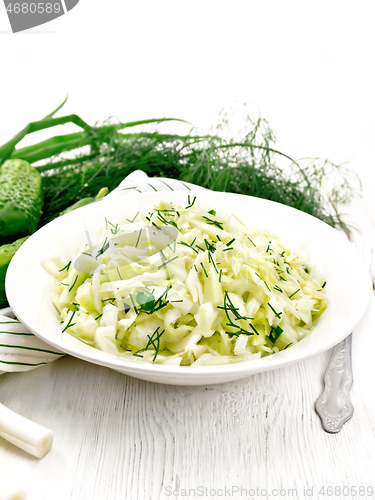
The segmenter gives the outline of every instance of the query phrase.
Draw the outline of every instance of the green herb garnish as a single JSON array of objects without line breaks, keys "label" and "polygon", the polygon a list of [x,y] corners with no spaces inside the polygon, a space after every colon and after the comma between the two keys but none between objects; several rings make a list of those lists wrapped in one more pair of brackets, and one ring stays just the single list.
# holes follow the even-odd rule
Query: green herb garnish
[{"label": "green herb garnish", "polygon": [[71,323],[76,312],[77,311],[73,311],[71,316],[67,324],[63,330],[62,329],[62,333],[63,333],[69,328],[75,325],[77,323]]},{"label": "green herb garnish", "polygon": [[269,335],[270,340],[274,343],[276,342],[279,337],[283,332],[283,330],[280,326],[276,326],[276,327],[271,326],[271,331]]},{"label": "green herb garnish", "polygon": [[61,272],[62,272],[66,270],[67,271],[69,271],[70,266],[72,261],[69,261],[67,265],[58,271]]},{"label": "green herb garnish", "polygon": [[274,312],[275,316],[279,319],[281,318],[282,312],[280,312],[278,313],[269,302],[268,305],[273,312]]},{"label": "green herb garnish", "polygon": [[289,299],[290,299],[297,293],[298,293],[299,290],[300,292],[300,288],[298,289],[293,293],[290,295],[289,294]]}]

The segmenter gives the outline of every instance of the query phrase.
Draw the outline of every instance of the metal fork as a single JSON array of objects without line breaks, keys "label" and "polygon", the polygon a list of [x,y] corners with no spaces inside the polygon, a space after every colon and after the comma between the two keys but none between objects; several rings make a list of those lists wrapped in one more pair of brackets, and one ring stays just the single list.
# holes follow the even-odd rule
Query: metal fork
[{"label": "metal fork", "polygon": [[[354,408],[350,398],[350,391],[353,383],[352,360],[352,333],[334,347],[327,369],[324,376],[324,391],[316,402],[315,408],[321,420],[323,428],[326,432],[332,433],[336,433],[340,431],[345,423],[353,416]],[[371,268],[373,248],[363,245],[362,254],[367,261],[369,268]]]}]

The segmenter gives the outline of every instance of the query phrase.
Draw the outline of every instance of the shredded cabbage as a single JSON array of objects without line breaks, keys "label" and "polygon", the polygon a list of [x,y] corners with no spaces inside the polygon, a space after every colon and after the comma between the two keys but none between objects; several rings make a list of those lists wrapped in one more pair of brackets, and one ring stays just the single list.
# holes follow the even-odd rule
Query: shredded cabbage
[{"label": "shredded cabbage", "polygon": [[212,365],[238,362],[270,355],[287,348],[298,342],[308,334],[315,320],[327,306],[324,280],[311,263],[307,244],[296,250],[285,247],[277,236],[266,231],[247,227],[231,214],[225,214],[199,203],[195,199],[185,207],[162,201],[145,216],[138,212],[116,224],[105,219],[105,227],[90,235],[75,259],[64,267],[58,256],[42,260],[45,270],[57,279],[52,296],[52,300],[61,317],[62,329],[91,346],[127,359],[174,365]]}]

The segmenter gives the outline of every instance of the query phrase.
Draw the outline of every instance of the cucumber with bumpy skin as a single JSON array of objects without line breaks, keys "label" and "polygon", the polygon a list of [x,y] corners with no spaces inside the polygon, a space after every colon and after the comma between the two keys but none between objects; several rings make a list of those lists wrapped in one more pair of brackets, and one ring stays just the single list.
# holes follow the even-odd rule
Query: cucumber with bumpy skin
[{"label": "cucumber with bumpy skin", "polygon": [[11,244],[4,245],[0,247],[0,307],[4,307],[7,306],[7,301],[5,291],[5,277],[8,266],[11,260],[16,252],[28,237],[28,236],[19,239]]},{"label": "cucumber with bumpy skin", "polygon": [[38,171],[27,162],[23,160],[15,159],[13,160],[7,160],[0,168],[0,245],[13,241],[18,238],[29,235],[35,231],[38,225],[42,213],[43,199],[42,180]]}]

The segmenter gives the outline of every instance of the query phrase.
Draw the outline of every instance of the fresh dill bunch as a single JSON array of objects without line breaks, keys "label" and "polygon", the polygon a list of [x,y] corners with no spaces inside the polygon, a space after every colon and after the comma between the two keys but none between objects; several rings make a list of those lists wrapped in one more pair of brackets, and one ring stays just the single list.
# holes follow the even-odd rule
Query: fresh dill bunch
[{"label": "fresh dill bunch", "polygon": [[43,224],[54,218],[63,210],[80,199],[95,195],[103,186],[112,191],[133,170],[142,170],[149,176],[169,177],[193,183],[215,191],[225,191],[259,197],[288,205],[316,217],[333,226],[349,231],[338,212],[337,206],[348,202],[360,189],[359,182],[354,173],[345,166],[335,164],[326,159],[308,158],[297,161],[276,148],[275,133],[266,120],[259,116],[254,120],[247,113],[240,137],[230,137],[228,114],[223,113],[214,129],[207,134],[199,134],[195,128],[185,135],[162,132],[160,123],[137,132],[122,133],[115,123],[107,122],[95,126],[85,147],[69,153],[69,159],[64,155],[53,156],[46,164],[37,168],[42,172],[45,198]]}]

